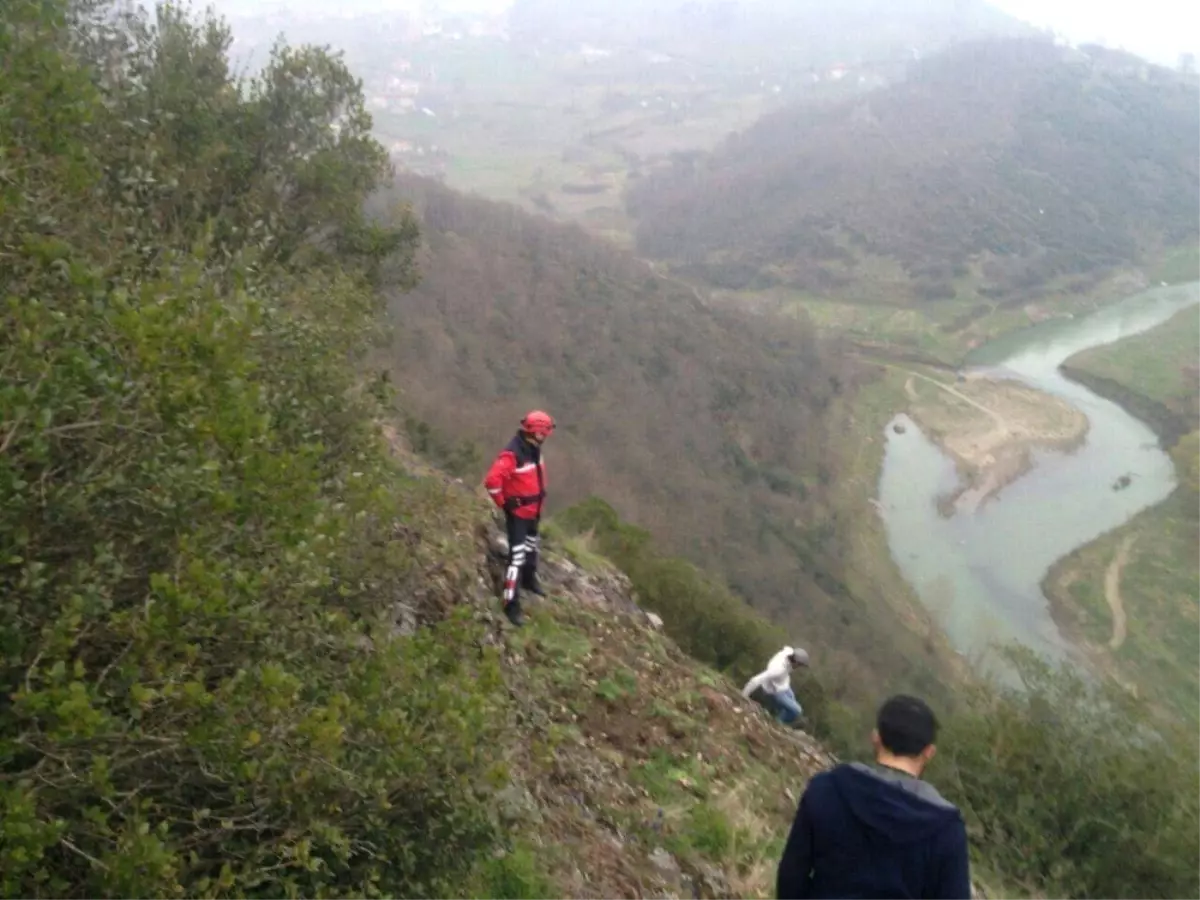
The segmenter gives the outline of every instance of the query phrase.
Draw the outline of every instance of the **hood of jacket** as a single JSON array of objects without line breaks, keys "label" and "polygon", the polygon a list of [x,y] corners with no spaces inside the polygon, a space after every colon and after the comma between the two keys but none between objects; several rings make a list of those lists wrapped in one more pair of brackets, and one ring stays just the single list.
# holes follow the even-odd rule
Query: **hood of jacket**
[{"label": "hood of jacket", "polygon": [[837,767],[830,773],[835,790],[857,820],[878,840],[901,844],[926,840],[942,829],[960,820],[961,813],[929,783],[907,774],[881,766],[852,763]]}]

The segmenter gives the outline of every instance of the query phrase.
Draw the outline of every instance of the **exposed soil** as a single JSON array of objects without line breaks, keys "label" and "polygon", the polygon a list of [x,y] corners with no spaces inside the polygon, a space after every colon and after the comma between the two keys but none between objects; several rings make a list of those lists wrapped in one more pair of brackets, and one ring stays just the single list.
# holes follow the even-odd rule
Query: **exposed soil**
[{"label": "exposed soil", "polygon": [[1105,595],[1112,614],[1112,634],[1109,644],[1110,649],[1115,650],[1119,649],[1125,641],[1127,630],[1126,615],[1120,590],[1120,578],[1122,569],[1128,562],[1137,534],[1130,534],[1124,540],[1118,549],[1108,567],[1105,577]]}]

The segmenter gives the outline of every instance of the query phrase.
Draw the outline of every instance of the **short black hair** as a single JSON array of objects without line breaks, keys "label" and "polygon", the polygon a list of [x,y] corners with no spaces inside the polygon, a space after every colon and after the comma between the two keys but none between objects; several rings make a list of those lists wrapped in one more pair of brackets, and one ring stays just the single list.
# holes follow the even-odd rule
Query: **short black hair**
[{"label": "short black hair", "polygon": [[932,710],[923,700],[909,695],[895,695],[886,700],[878,711],[876,725],[880,740],[886,750],[897,756],[916,757],[936,740],[939,724]]}]

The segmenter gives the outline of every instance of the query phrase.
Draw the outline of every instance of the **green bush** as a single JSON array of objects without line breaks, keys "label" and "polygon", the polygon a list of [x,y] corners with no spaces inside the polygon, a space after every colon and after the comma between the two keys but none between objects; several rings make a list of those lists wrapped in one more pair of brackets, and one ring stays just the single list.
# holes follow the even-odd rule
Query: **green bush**
[{"label": "green bush", "polygon": [[12,0],[0,6],[0,340],[0,893],[6,896],[426,896],[460,891],[464,862],[494,843],[494,825],[483,794],[502,773],[495,750],[499,675],[496,658],[475,652],[474,627],[458,616],[407,638],[392,633],[396,606],[427,559],[393,533],[420,515],[383,453],[371,422],[380,410],[357,385],[356,361],[368,346],[379,311],[371,278],[407,278],[417,232],[410,218],[389,230],[366,227],[359,212],[366,193],[387,170],[356,83],[337,58],[317,48],[279,48],[260,79],[241,87],[228,76],[226,27],[163,7],[154,21],[113,15],[106,3]]},{"label": "green bush", "polygon": [[691,847],[710,858],[719,860],[728,857],[734,845],[735,834],[727,816],[719,809],[705,802],[699,802],[689,810],[687,819],[686,838]]},{"label": "green bush", "polygon": [[1027,652],[1012,653],[1021,676],[1020,689],[977,688],[946,724],[932,775],[965,810],[977,854],[1009,885],[1019,885],[1036,896],[1110,897],[1200,897],[1195,851],[1200,834],[1200,779],[1196,736],[1185,729],[1168,729],[1128,696],[1088,683],[1068,670],[1054,670]]},{"label": "green bush", "polygon": [[489,858],[479,866],[477,886],[470,892],[470,896],[486,897],[495,900],[550,900],[561,895],[541,870],[537,857],[537,852],[531,848],[521,844],[503,855]]}]

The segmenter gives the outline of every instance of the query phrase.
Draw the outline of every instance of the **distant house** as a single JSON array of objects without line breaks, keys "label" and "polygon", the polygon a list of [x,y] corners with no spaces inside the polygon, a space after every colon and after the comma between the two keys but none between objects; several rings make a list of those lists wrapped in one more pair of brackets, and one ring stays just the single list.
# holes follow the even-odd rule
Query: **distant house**
[{"label": "distant house", "polygon": [[587,44],[581,44],[579,51],[583,58],[589,62],[609,57],[612,55],[612,51],[607,49],[597,47]]},{"label": "distant house", "polygon": [[412,79],[403,79],[393,76],[388,82],[388,90],[403,97],[414,97],[420,94],[421,86],[420,82]]}]

